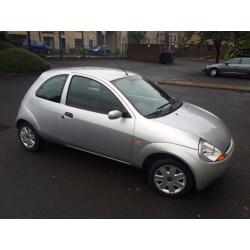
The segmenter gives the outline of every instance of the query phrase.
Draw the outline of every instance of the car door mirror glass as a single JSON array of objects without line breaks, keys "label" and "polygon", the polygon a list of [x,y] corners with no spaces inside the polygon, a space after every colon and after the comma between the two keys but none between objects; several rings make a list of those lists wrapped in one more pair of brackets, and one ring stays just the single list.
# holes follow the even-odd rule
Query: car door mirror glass
[{"label": "car door mirror glass", "polygon": [[122,117],[122,112],[121,112],[118,110],[112,110],[114,111],[110,111],[108,114],[108,118],[111,119],[117,119],[121,117]]}]

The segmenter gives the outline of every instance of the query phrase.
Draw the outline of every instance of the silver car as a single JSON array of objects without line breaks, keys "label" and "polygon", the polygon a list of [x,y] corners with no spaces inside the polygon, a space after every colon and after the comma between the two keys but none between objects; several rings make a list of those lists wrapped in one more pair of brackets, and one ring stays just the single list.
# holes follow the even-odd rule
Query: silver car
[{"label": "silver car", "polygon": [[219,63],[206,66],[207,67],[203,70],[210,76],[213,77],[221,75],[245,75],[250,76],[250,58],[233,58]]},{"label": "silver car", "polygon": [[153,189],[164,195],[172,197],[183,195],[194,187],[198,190],[203,189],[224,172],[231,158],[234,148],[234,143],[229,130],[219,118],[211,113],[194,105],[175,99],[169,95],[156,84],[135,73],[117,69],[88,67],[49,70],[42,74],[33,84],[23,99],[16,120],[20,142],[29,151],[36,151],[44,140],[52,141],[70,147],[112,159],[147,171],[149,182]]}]

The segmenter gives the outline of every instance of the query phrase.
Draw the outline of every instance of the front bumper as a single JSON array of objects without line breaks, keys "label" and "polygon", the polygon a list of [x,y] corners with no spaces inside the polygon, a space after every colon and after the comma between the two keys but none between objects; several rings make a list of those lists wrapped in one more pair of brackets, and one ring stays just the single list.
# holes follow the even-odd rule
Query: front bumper
[{"label": "front bumper", "polygon": [[225,153],[225,159],[221,161],[215,162],[205,162],[199,159],[198,164],[200,165],[194,168],[196,169],[193,172],[196,182],[196,186],[197,190],[201,190],[208,186],[210,183],[219,177],[225,172],[230,161],[232,157],[234,150],[235,147],[233,139],[231,139],[231,142],[229,147]]},{"label": "front bumper", "polygon": [[209,73],[209,69],[211,68],[204,68],[202,71],[206,74],[208,74]]},{"label": "front bumper", "polygon": [[232,157],[235,146],[232,138],[230,145],[225,153],[225,159],[217,162],[206,162],[201,159],[198,152],[198,149],[189,148],[175,144],[165,143],[154,143],[150,144],[143,149],[139,154],[136,159],[134,165],[140,168],[143,167],[143,163],[146,158],[151,155],[155,153],[156,154],[160,152],[170,154],[175,156],[181,160],[188,166],[192,173],[194,177],[196,185],[196,190],[201,190],[208,186],[211,182],[220,176],[224,173]]}]

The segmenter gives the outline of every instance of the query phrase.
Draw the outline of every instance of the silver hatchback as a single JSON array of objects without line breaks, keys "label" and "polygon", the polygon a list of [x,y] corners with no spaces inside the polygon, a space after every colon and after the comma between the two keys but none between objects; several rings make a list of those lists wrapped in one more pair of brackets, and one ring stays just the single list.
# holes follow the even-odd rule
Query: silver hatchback
[{"label": "silver hatchback", "polygon": [[220,63],[213,64],[209,65],[207,65],[205,69],[204,68],[205,73],[212,77],[223,75],[243,75],[250,76],[250,58],[231,58],[233,59],[226,60]]},{"label": "silver hatchback", "polygon": [[172,197],[186,194],[193,186],[198,190],[203,189],[224,172],[231,158],[234,148],[234,142],[228,129],[218,117],[207,111],[194,105],[175,99],[169,95],[156,84],[135,73],[117,69],[88,67],[49,70],[42,74],[33,84],[23,99],[16,120],[20,142],[29,151],[38,150],[43,140],[51,141],[138,167],[147,171],[149,183],[153,189],[164,195]]}]

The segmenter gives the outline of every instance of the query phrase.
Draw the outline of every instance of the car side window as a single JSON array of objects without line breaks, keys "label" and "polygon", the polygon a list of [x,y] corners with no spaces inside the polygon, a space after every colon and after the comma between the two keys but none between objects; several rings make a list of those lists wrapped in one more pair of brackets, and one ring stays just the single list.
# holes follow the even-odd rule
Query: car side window
[{"label": "car side window", "polygon": [[250,58],[242,58],[241,60],[241,64],[249,64],[250,66]]},{"label": "car side window", "polygon": [[62,92],[66,81],[68,76],[69,75],[64,74],[62,75],[58,75],[48,79],[40,86],[36,93],[36,96],[53,102],[60,103],[61,99]]},{"label": "car side window", "polygon": [[66,103],[66,105],[82,109],[99,113],[107,114],[113,110],[118,110],[122,112],[126,110],[121,103],[113,93],[106,87],[102,84],[96,81],[89,78],[78,76],[73,76],[69,88]]},{"label": "car side window", "polygon": [[240,63],[240,59],[238,58],[234,58],[230,59],[226,61],[225,62],[225,63],[232,64],[239,64]]}]

